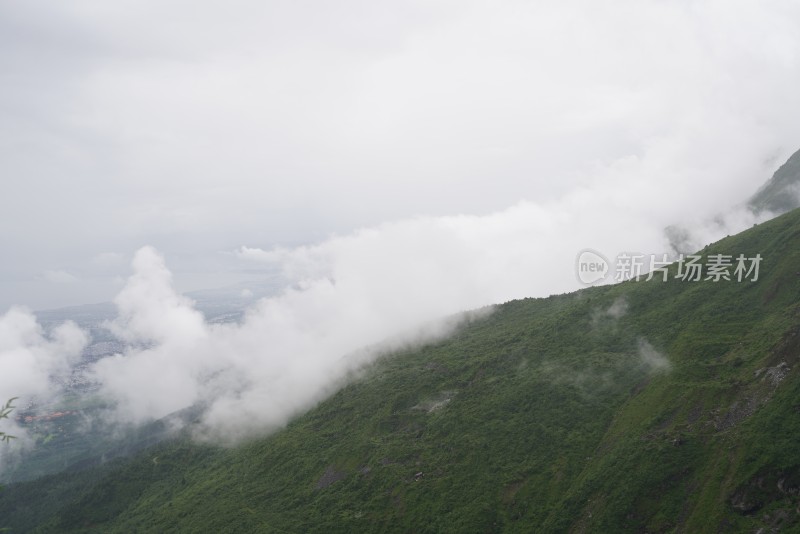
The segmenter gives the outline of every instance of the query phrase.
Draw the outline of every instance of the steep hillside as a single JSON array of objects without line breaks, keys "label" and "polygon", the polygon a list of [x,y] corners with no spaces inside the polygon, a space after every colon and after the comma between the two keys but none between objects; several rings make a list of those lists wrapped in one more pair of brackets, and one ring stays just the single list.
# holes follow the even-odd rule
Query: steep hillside
[{"label": "steep hillside", "polygon": [[755,212],[768,211],[775,213],[783,213],[800,206],[800,150],[798,150],[775,172],[771,178],[748,202],[748,206]]},{"label": "steep hillside", "polygon": [[800,488],[800,380],[797,372],[800,336],[800,211],[795,211],[709,246],[701,254],[762,255],[758,281],[683,281],[675,278],[677,265],[670,266],[670,278],[591,288],[571,294],[501,304],[489,317],[472,322],[448,340],[386,357],[332,397],[276,434],[231,449],[214,448],[181,438],[161,443],[128,460],[117,460],[99,468],[9,486],[0,496],[0,522],[20,532],[362,532],[754,532],[759,529],[798,530]]}]

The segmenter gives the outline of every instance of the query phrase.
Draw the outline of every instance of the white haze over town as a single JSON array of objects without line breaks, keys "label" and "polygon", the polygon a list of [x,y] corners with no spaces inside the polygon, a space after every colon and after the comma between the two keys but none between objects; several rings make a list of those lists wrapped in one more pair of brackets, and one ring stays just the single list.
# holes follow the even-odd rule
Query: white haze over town
[{"label": "white haze over town", "polygon": [[[0,200],[0,238],[5,254],[0,270],[4,315],[0,316],[0,398],[46,396],[56,391],[50,380],[78,358],[89,337],[71,323],[45,333],[27,309],[115,299],[120,317],[108,327],[132,345],[128,352],[100,361],[92,370],[124,421],[142,422],[200,402],[208,406],[204,420],[209,436],[239,437],[275,428],[320,399],[378,351],[360,350],[389,339],[413,342],[447,334],[456,324],[441,318],[516,298],[564,292],[579,288],[573,269],[576,252],[589,246],[610,256],[622,251],[669,252],[662,230],[676,221],[692,229],[699,245],[753,225],[754,218],[740,206],[800,144],[800,33],[800,7],[794,2],[695,2],[623,1],[602,5],[590,1],[542,2],[239,2],[222,5],[208,2],[19,2],[0,5],[1,157],[5,188]],[[291,285],[281,294],[255,303],[241,324],[210,325],[179,291],[250,280],[274,265],[284,270]],[[665,369],[652,346],[641,346],[642,359]]]}]

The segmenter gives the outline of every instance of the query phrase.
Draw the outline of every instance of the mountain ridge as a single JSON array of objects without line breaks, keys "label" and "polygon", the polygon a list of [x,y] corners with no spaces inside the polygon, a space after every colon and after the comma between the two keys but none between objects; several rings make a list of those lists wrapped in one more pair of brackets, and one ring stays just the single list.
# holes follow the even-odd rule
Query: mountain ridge
[{"label": "mountain ridge", "polygon": [[800,149],[793,154],[777,169],[773,175],[750,199],[747,205],[753,212],[758,213],[765,211],[778,214],[787,212],[800,206]]}]

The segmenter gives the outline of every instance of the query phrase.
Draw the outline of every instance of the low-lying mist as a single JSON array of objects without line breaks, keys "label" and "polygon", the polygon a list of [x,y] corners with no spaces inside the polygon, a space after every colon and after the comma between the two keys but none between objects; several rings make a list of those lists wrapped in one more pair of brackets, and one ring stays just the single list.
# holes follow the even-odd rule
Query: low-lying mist
[{"label": "low-lying mist", "polygon": [[[243,261],[265,262],[280,267],[291,284],[280,294],[257,301],[238,323],[209,323],[189,299],[177,292],[164,258],[152,247],[141,248],[133,257],[131,276],[114,300],[119,315],[105,325],[127,348],[90,366],[86,372],[99,386],[99,393],[112,408],[107,419],[119,423],[140,424],[192,406],[204,408],[196,436],[227,444],[277,429],[336,390],[358,370],[392,348],[417,344],[447,336],[464,320],[491,311],[491,305],[526,296],[543,296],[575,289],[574,254],[588,245],[609,253],[621,250],[669,251],[663,220],[643,218],[644,204],[621,206],[613,190],[578,192],[548,206],[524,202],[497,213],[481,216],[421,217],[384,224],[295,249],[240,248],[236,253]],[[58,395],[59,386],[51,379],[67,372],[89,342],[89,335],[70,322],[45,333],[31,312],[15,307],[0,318],[0,398],[21,397],[17,405]],[[644,363],[660,370],[669,364],[646,343],[639,348]],[[703,229],[704,235],[718,237],[750,225],[753,217],[739,217],[739,225]],[[626,313],[624,301],[604,313],[613,319]],[[23,428],[10,428],[25,438]]]},{"label": "low-lying mist", "polygon": [[302,288],[290,288],[278,297],[265,299],[249,310],[241,324],[208,324],[188,299],[176,293],[162,256],[147,246],[135,254],[133,274],[115,301],[120,315],[108,328],[131,345],[127,352],[100,360],[90,372],[101,385],[101,393],[115,402],[118,418],[139,423],[200,403],[206,407],[200,433],[215,440],[234,441],[245,436],[282,426],[287,420],[331,392],[349,374],[382,352],[380,348],[368,349],[394,334],[403,333],[398,342],[416,343],[446,335],[459,321],[434,321],[445,308],[423,310],[417,306],[415,313],[400,303],[388,299],[380,306],[381,296],[327,277],[307,282]]}]

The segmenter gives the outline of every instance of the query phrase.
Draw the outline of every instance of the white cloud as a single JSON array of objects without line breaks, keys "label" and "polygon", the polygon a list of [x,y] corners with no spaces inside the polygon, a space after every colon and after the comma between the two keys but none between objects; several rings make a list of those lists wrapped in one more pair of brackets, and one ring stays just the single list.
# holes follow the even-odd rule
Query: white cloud
[{"label": "white cloud", "polygon": [[651,373],[657,373],[670,372],[672,365],[667,356],[654,348],[645,338],[641,338],[638,343],[638,352],[642,366]]},{"label": "white cloud", "polygon": [[[233,437],[277,427],[337,387],[348,373],[376,354],[369,349],[389,339],[424,339],[450,331],[454,325],[434,327],[422,335],[420,328],[450,315],[514,299],[570,291],[579,286],[573,270],[575,254],[587,246],[614,253],[626,250],[665,250],[662,213],[630,200],[625,194],[629,182],[621,179],[623,171],[634,177],[640,166],[632,164],[617,174],[619,189],[609,187],[572,194],[561,202],[541,205],[526,202],[486,216],[422,217],[388,223],[332,238],[315,245],[266,251],[242,246],[238,253],[243,260],[275,264],[283,268],[291,287],[278,296],[257,301],[240,325],[210,325],[172,287],[163,259],[151,248],[141,249],[134,258],[134,274],[116,300],[121,316],[111,327],[121,336],[138,345],[125,354],[99,362],[95,369],[106,394],[119,401],[120,415],[137,421],[158,417],[198,402],[209,404],[205,419],[209,435]],[[639,348],[643,363],[654,370],[668,369],[668,362],[643,340]],[[615,318],[623,316],[628,305],[620,300],[603,313]]]},{"label": "white cloud", "polygon": [[606,315],[614,319],[619,319],[627,314],[629,305],[625,296],[616,298],[609,308],[604,311],[605,315]]},{"label": "white cloud", "polygon": [[[381,289],[377,271],[361,270],[372,278],[342,277],[336,281],[326,278],[308,280],[304,290],[292,289],[278,297],[261,300],[248,314],[242,325],[207,324],[189,302],[173,291],[163,260],[152,248],[142,248],[134,257],[134,273],[116,300],[121,316],[110,327],[134,345],[127,352],[97,362],[92,373],[103,383],[102,392],[117,402],[118,416],[129,420],[142,421],[159,417],[199,402],[209,405],[205,420],[209,436],[230,440],[283,425],[290,418],[335,389],[346,376],[381,351],[373,346],[389,341],[392,346],[436,338],[454,329],[459,320],[437,321],[445,311],[459,311],[459,304],[454,308],[449,296],[436,306],[430,306],[439,295],[425,295],[421,291],[401,297]],[[405,282],[398,290],[409,289],[411,282]]]},{"label": "white cloud", "polygon": [[[11,397],[19,397],[16,406],[23,406],[34,398],[41,401],[53,398],[59,394],[60,388],[54,377],[65,377],[70,373],[71,365],[77,362],[89,339],[86,333],[71,322],[66,322],[49,332],[44,332],[33,314],[23,308],[12,308],[0,317],[0,400],[0,404],[5,404]],[[25,429],[18,426],[13,419],[2,421],[3,431],[19,438],[20,446],[27,447],[30,443]],[[6,447],[0,447],[0,468],[4,467],[7,457],[15,452]]]},{"label": "white cloud", "polygon": [[0,317],[0,394],[0,398],[39,396],[49,396],[53,385],[51,379],[54,375],[67,372],[70,364],[75,362],[89,339],[74,323],[66,322],[46,334],[42,329],[31,312],[20,308],[13,308]]}]

